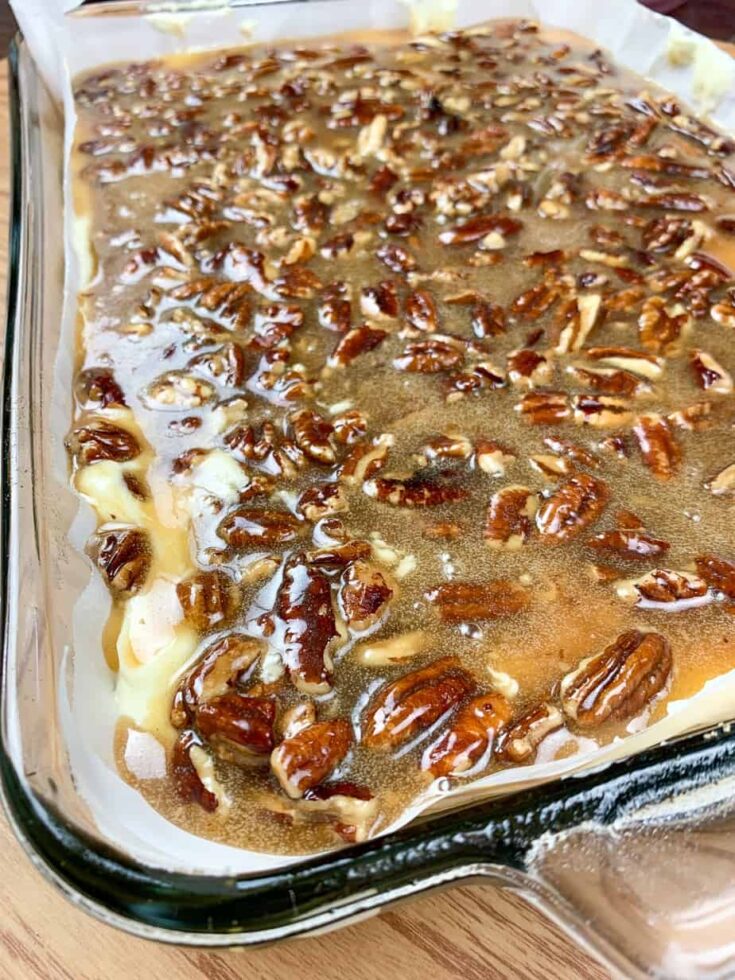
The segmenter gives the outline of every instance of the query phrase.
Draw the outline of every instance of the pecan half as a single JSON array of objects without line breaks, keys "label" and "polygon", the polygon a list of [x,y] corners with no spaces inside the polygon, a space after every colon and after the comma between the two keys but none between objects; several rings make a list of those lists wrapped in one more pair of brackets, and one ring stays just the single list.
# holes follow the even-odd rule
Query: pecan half
[{"label": "pecan half", "polygon": [[620,398],[602,394],[579,394],[572,397],[572,406],[575,423],[601,428],[618,427],[630,420],[632,413],[627,402]]},{"label": "pecan half", "polygon": [[388,280],[379,283],[375,286],[362,287],[360,300],[361,312],[367,317],[374,319],[385,319],[389,320],[397,318],[399,313],[399,303],[397,290],[395,282]]},{"label": "pecan half", "polygon": [[271,766],[280,784],[289,797],[297,799],[318,785],[333,772],[346,755],[353,741],[352,726],[343,718],[311,724],[280,743],[271,755]]},{"label": "pecan half", "polygon": [[489,387],[495,389],[504,387],[506,383],[505,373],[494,365],[489,359],[485,359],[473,365],[470,371],[453,374],[447,380],[448,395],[446,400],[449,402],[461,397],[470,392],[478,392]]},{"label": "pecan half", "polygon": [[429,540],[439,541],[442,540],[453,540],[459,537],[462,532],[462,525],[456,522],[446,521],[448,522],[439,522],[433,523],[424,528],[423,533],[423,537]]},{"label": "pecan half", "polygon": [[531,267],[547,265],[560,265],[568,258],[568,254],[560,248],[546,251],[537,251],[524,256],[522,261],[524,265]]},{"label": "pecan half", "polygon": [[501,618],[514,615],[525,608],[529,603],[529,592],[510,580],[498,579],[485,582],[477,583],[454,581],[442,584],[426,591],[426,599],[436,606],[441,620],[448,623]]},{"label": "pecan half", "polygon": [[665,354],[672,349],[689,323],[689,316],[685,313],[671,313],[667,311],[665,298],[658,296],[648,298],[644,303],[638,320],[640,341],[646,349],[658,354]]},{"label": "pecan half", "polygon": [[145,501],[150,499],[150,493],[146,483],[133,473],[127,472],[123,474],[123,481],[127,489],[131,495],[141,501]]},{"label": "pecan half", "polygon": [[366,495],[379,501],[393,506],[410,508],[439,506],[448,503],[453,503],[466,498],[469,492],[463,488],[444,481],[440,481],[431,475],[419,473],[405,480],[377,477],[364,481],[363,490]]},{"label": "pecan half", "polygon": [[525,319],[535,320],[552,307],[559,297],[559,287],[543,280],[516,297],[511,306],[511,311],[516,315]]},{"label": "pecan half", "polygon": [[471,315],[471,323],[473,331],[476,337],[481,338],[498,336],[504,334],[506,330],[506,319],[504,310],[500,305],[483,302],[479,302],[472,306]]},{"label": "pecan half", "polygon": [[395,244],[388,244],[386,243],[378,248],[375,254],[378,259],[392,271],[396,273],[407,273],[416,269],[417,264],[415,258],[409,250],[402,246]]},{"label": "pecan half", "polygon": [[357,539],[341,544],[337,544],[307,551],[305,553],[305,558],[308,563],[315,566],[332,570],[337,570],[345,568],[353,562],[357,562],[370,558],[372,551],[372,545],[366,541]]},{"label": "pecan half", "polygon": [[599,654],[582,661],[577,669],[564,677],[561,683],[562,710],[581,728],[593,728],[610,719],[627,719],[633,717],[664,688],[672,668],[671,648],[665,637],[657,633],[646,633],[633,629],[621,634]]},{"label": "pecan half", "polygon": [[480,241],[493,232],[497,232],[504,236],[508,236],[518,233],[522,227],[522,222],[507,215],[480,215],[466,220],[461,224],[445,230],[439,234],[439,241],[445,245],[462,245]]},{"label": "pecan half", "polygon": [[326,205],[315,196],[299,198],[294,204],[293,211],[294,215],[293,225],[298,231],[317,232],[322,230],[328,218],[328,210]]},{"label": "pecan half", "polygon": [[145,501],[150,499],[150,493],[146,483],[133,473],[126,472],[122,474],[123,476],[123,481],[127,489],[133,497],[140,501]]},{"label": "pecan half", "polygon": [[495,549],[518,550],[528,539],[531,532],[533,518],[538,507],[538,497],[525,486],[512,485],[504,487],[493,495],[490,501],[484,531],[485,540],[490,547]]},{"label": "pecan half", "polygon": [[515,406],[515,410],[525,419],[533,425],[552,425],[563,421],[571,416],[571,410],[567,394],[559,391],[534,391],[525,394],[519,403]]},{"label": "pecan half", "polygon": [[301,529],[301,522],[287,511],[266,510],[245,506],[241,506],[230,512],[219,525],[217,533],[227,544],[236,549],[241,549],[259,545],[266,547],[287,542],[296,538]]},{"label": "pecan half", "polygon": [[701,578],[712,588],[735,600],[735,562],[729,561],[713,554],[706,554],[696,557],[696,568]]},{"label": "pecan half", "polygon": [[646,155],[637,155],[630,157],[624,157],[619,161],[619,165],[624,168],[653,172],[673,176],[684,177],[692,179],[707,179],[710,175],[709,168],[694,166],[660,156]]},{"label": "pecan half", "polygon": [[67,439],[66,445],[78,464],[86,465],[102,460],[111,460],[117,462],[125,462],[136,458],[141,451],[136,437],[120,426],[104,421],[96,420],[74,430]]},{"label": "pecan half", "polygon": [[537,527],[544,540],[554,544],[573,538],[599,518],[609,499],[609,490],[604,482],[585,473],[578,473],[573,476],[542,502],[536,516]]},{"label": "pecan half", "polygon": [[340,468],[339,474],[340,480],[351,485],[356,485],[378,472],[385,464],[389,450],[393,444],[394,438],[392,434],[386,433],[372,441],[357,443]]},{"label": "pecan half", "polygon": [[372,667],[381,667],[412,658],[425,649],[429,643],[429,636],[421,629],[390,636],[386,639],[370,640],[356,648],[355,652],[356,658],[362,664]]},{"label": "pecan half", "polygon": [[251,425],[240,425],[225,434],[224,441],[238,461],[248,461],[260,464],[262,469],[271,474],[281,475],[288,479],[293,478],[306,464],[305,454],[293,441],[280,434],[273,422],[267,420],[255,427]]},{"label": "pecan half", "polygon": [[[254,338],[253,345],[265,349],[277,347],[303,326],[304,315],[300,307],[291,304],[271,303],[259,309],[256,313],[253,326]],[[247,320],[241,325],[245,327],[249,321]]]},{"label": "pecan half", "polygon": [[350,301],[336,296],[325,298],[318,307],[318,315],[320,324],[327,329],[343,334],[347,333],[350,329],[352,320],[352,306]]},{"label": "pecan half", "polygon": [[700,196],[692,193],[678,192],[670,192],[650,194],[646,197],[640,197],[634,203],[639,207],[653,208],[671,211],[698,212],[710,210],[707,202]]},{"label": "pecan half", "polygon": [[568,461],[555,455],[547,454],[533,454],[528,457],[529,465],[538,472],[549,478],[556,479],[571,472],[572,468]]},{"label": "pecan half", "polygon": [[405,316],[411,326],[418,330],[430,332],[436,332],[438,325],[438,313],[436,304],[431,294],[424,290],[417,290],[410,293],[406,299],[404,307]]},{"label": "pecan half", "polygon": [[619,529],[601,532],[587,543],[595,549],[612,553],[622,558],[636,560],[656,557],[665,553],[670,549],[670,543],[656,538],[639,528],[633,529]]},{"label": "pecan half", "polygon": [[667,417],[668,423],[686,431],[701,431],[712,427],[713,423],[711,416],[713,406],[712,402],[706,401],[686,406],[671,413]]},{"label": "pecan half", "polygon": [[621,598],[634,602],[642,608],[659,607],[667,608],[673,611],[704,604],[710,598],[706,581],[693,573],[657,568],[636,579],[624,582],[617,586],[617,593]]},{"label": "pecan half", "polygon": [[592,210],[615,211],[624,211],[630,209],[630,202],[622,195],[612,190],[600,187],[596,187],[590,189],[585,199],[585,204],[588,209]]},{"label": "pecan half", "polygon": [[718,394],[730,394],[733,390],[733,379],[729,372],[707,352],[699,350],[691,353],[690,364],[695,381],[700,388]]},{"label": "pecan half", "polygon": [[332,515],[343,512],[348,511],[348,502],[339,483],[330,482],[312,485],[300,495],[296,507],[297,511],[308,520],[315,522]]},{"label": "pecan half", "polygon": [[320,254],[325,258],[331,261],[336,259],[349,253],[354,245],[354,235],[349,232],[345,232],[337,235],[323,243],[320,248]]},{"label": "pecan half", "polygon": [[430,340],[408,344],[401,355],[393,360],[393,366],[400,371],[427,374],[450,370],[459,366],[464,360],[463,350],[454,342],[437,337]]},{"label": "pecan half", "polygon": [[473,453],[473,444],[466,436],[452,430],[451,434],[442,434],[428,441],[424,449],[424,453],[429,460],[442,459],[469,459]]},{"label": "pecan half", "polygon": [[651,252],[672,253],[690,236],[692,226],[690,221],[684,218],[662,217],[653,220],[644,226],[641,234],[643,247]]},{"label": "pecan half", "polygon": [[76,389],[77,400],[81,408],[88,410],[100,410],[126,407],[126,402],[123,391],[115,379],[112,371],[106,368],[90,368],[81,372],[77,380]]},{"label": "pecan half", "polygon": [[667,480],[673,477],[678,470],[681,462],[681,450],[665,418],[655,414],[639,416],[634,426],[633,431],[637,439],[644,461],[657,479]]},{"label": "pecan half", "polygon": [[195,725],[197,730],[221,759],[241,765],[261,765],[266,763],[275,743],[274,726],[276,711],[276,702],[269,698],[250,697],[236,693],[225,693],[198,705],[195,715]]},{"label": "pecan half", "polygon": [[557,707],[548,703],[541,703],[528,710],[502,733],[496,751],[496,757],[502,762],[516,764],[532,761],[540,744],[546,736],[564,727],[563,716]]},{"label": "pecan half", "polygon": [[581,466],[591,469],[599,467],[599,459],[590,451],[570,441],[554,436],[546,436],[543,441],[545,445],[555,453]]},{"label": "pecan half", "polygon": [[475,447],[475,461],[480,470],[494,477],[499,477],[505,475],[506,469],[516,458],[515,454],[508,448],[492,440],[479,439]]},{"label": "pecan half", "polygon": [[180,683],[173,698],[171,719],[174,726],[180,728],[194,720],[196,710],[199,705],[236,687],[245,679],[253,665],[263,651],[264,645],[262,641],[242,634],[232,633],[207,646],[199,660]]},{"label": "pecan half", "polygon": [[212,385],[183,371],[168,371],[150,383],[141,394],[141,399],[148,408],[163,411],[170,411],[189,410],[200,407],[210,402],[214,397],[215,390]]},{"label": "pecan half", "polygon": [[409,237],[420,228],[423,222],[419,215],[408,212],[390,214],[385,220],[383,226],[386,232],[393,235],[404,237]]},{"label": "pecan half", "polygon": [[630,447],[628,438],[624,435],[613,435],[600,440],[597,445],[600,450],[615,457],[619,460],[629,459],[630,455]]},{"label": "pecan half", "polygon": [[420,732],[426,730],[443,715],[458,704],[474,690],[474,683],[469,674],[462,669],[457,657],[444,657],[424,668],[408,674],[386,685],[380,689],[366,712],[362,742],[368,747],[386,749],[402,744]]},{"label": "pecan half", "polygon": [[312,725],[316,722],[316,705],[311,699],[299,702],[281,713],[277,726],[283,739],[288,739]]},{"label": "pecan half", "polygon": [[[631,397],[650,389],[636,377],[628,372],[612,368],[585,368],[577,366],[569,366],[567,370],[579,383],[602,395],[620,396]],[[585,405],[585,401],[576,401],[575,406],[581,412]],[[625,411],[625,403],[618,399],[617,404]],[[618,424],[617,415],[614,424]]]},{"label": "pecan half", "polygon": [[351,409],[340,413],[333,418],[334,434],[337,441],[344,445],[353,445],[366,434],[368,425],[366,416],[358,409]]},{"label": "pecan half", "polygon": [[286,562],[282,582],[277,594],[275,609],[276,614],[284,625],[283,642],[283,659],[293,683],[302,691],[312,694],[323,693],[330,688],[332,667],[327,650],[337,634],[330,584],[323,572],[307,564],[301,555]]},{"label": "pecan half", "polygon": [[586,145],[586,153],[592,156],[599,156],[606,157],[620,149],[627,139],[628,130],[621,126],[608,126],[593,133]]},{"label": "pecan half", "polygon": [[227,343],[214,351],[201,354],[191,359],[188,364],[188,368],[194,372],[205,376],[225,387],[238,387],[243,383],[245,372],[245,363],[243,351],[237,344]]},{"label": "pecan half", "polygon": [[366,561],[357,561],[348,567],[343,575],[339,596],[340,608],[349,626],[354,630],[361,631],[374,624],[382,615],[393,594],[393,590],[388,585],[382,573]]},{"label": "pecan half", "polygon": [[735,494],[735,462],[727,466],[723,469],[714,477],[705,483],[705,487],[715,496],[731,496]]},{"label": "pecan half", "polygon": [[347,331],[341,338],[335,347],[328,361],[329,365],[333,367],[343,367],[348,365],[357,357],[374,349],[381,344],[387,335],[387,331],[364,324],[359,327]]},{"label": "pecan half", "polygon": [[298,266],[294,266],[273,281],[272,288],[277,296],[287,298],[308,299],[313,297],[322,287],[322,283],[311,270]]},{"label": "pecan half", "polygon": [[194,802],[200,805],[206,812],[214,812],[217,808],[219,802],[215,793],[206,787],[197,768],[192,760],[192,753],[198,751],[203,753],[202,742],[195,732],[190,730],[181,733],[174,745],[170,759],[169,770],[179,798],[186,803]]},{"label": "pecan half", "polygon": [[235,613],[238,602],[237,588],[231,578],[225,572],[218,570],[198,572],[176,584],[176,593],[186,619],[193,628],[200,632],[205,632],[216,627],[221,628],[231,620]]},{"label": "pecan half", "polygon": [[551,380],[553,371],[550,359],[547,354],[528,348],[511,351],[508,355],[507,362],[508,378],[514,386],[532,388],[539,384],[546,384]]},{"label": "pecan half", "polygon": [[329,783],[306,790],[302,798],[293,800],[280,796],[267,798],[266,809],[294,826],[307,825],[329,825],[342,840],[348,843],[360,843],[368,838],[379,811],[379,802],[367,788],[348,781]]},{"label": "pecan half", "polygon": [[319,463],[326,465],[334,464],[336,458],[335,453],[330,441],[333,430],[333,426],[317,413],[308,409],[302,409],[292,414],[289,418],[294,434],[296,445],[309,457]]},{"label": "pecan half", "polygon": [[583,352],[587,358],[598,361],[613,367],[653,380],[657,379],[662,375],[664,362],[662,358],[649,352],[627,347],[613,347],[601,346],[586,348]]},{"label": "pecan half", "polygon": [[562,329],[555,349],[559,353],[566,353],[580,350],[597,322],[602,306],[602,296],[597,293],[587,293],[570,302],[570,311]]},{"label": "pecan half", "polygon": [[139,527],[104,525],[92,535],[87,544],[86,550],[101,572],[106,584],[112,593],[121,597],[128,597],[139,591],[145,583],[150,569],[151,561],[150,544],[148,534]]},{"label": "pecan half", "polygon": [[381,165],[372,176],[369,183],[369,188],[371,192],[382,195],[391,189],[391,188],[399,179],[398,175],[391,170],[387,165]]},{"label": "pecan half", "polygon": [[727,327],[735,327],[735,301],[728,299],[724,299],[714,304],[713,304],[710,310],[710,316],[718,323]]},{"label": "pecan half", "polygon": [[511,710],[506,698],[500,693],[488,693],[474,698],[459,710],[450,728],[425,750],[422,759],[422,767],[436,777],[461,774],[482,764],[488,764],[494,740],[510,720]]}]

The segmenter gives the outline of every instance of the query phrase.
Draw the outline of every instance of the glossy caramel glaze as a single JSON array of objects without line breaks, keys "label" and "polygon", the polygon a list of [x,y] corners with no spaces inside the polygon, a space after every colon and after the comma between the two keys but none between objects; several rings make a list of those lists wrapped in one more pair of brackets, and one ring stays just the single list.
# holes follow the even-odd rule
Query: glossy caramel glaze
[{"label": "glossy caramel glaze", "polygon": [[299,853],[365,837],[383,828],[434,778],[468,780],[502,767],[560,758],[642,727],[732,665],[732,603],[735,598],[733,371],[735,188],[731,143],[581,41],[571,46],[518,22],[500,22],[470,31],[412,40],[253,48],[108,69],[77,79],[76,196],[93,255],[94,276],[82,296],[77,410],[69,442],[76,488],[97,508],[101,526],[88,548],[116,602],[104,644],[109,662],[119,661],[121,770],[163,813],[195,833],[257,849]]}]

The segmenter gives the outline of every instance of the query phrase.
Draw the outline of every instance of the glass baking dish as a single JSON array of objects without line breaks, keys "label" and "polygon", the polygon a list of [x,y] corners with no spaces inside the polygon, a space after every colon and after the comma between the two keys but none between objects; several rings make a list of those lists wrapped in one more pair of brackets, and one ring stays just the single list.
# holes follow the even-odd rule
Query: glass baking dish
[{"label": "glass baking dish", "polygon": [[[13,828],[34,864],[74,902],[105,921],[136,934],[162,941],[205,946],[254,945],[335,927],[432,888],[474,880],[519,891],[614,968],[629,976],[726,977],[735,971],[735,734],[727,723],[604,767],[479,805],[427,817],[398,832],[321,857],[254,874],[227,873],[221,861],[208,863],[205,850],[187,865],[167,855],[168,840],[154,853],[136,836],[136,814],[129,796],[115,814],[112,794],[106,812],[80,792],[79,746],[70,745],[68,719],[74,633],[72,609],[89,582],[89,568],[74,545],[79,503],[68,487],[67,464],[61,437],[68,420],[73,347],[58,325],[64,285],[62,114],[44,86],[25,42],[18,38],[11,53],[12,204],[2,423],[2,720],[0,770],[5,807]],[[105,4],[105,13],[126,18],[138,16],[139,4]],[[112,763],[95,758],[90,777],[106,787]],[[350,0],[329,0],[334,30]],[[93,665],[88,665],[91,681],[76,696],[97,700]],[[281,16],[294,0],[278,4]]]}]

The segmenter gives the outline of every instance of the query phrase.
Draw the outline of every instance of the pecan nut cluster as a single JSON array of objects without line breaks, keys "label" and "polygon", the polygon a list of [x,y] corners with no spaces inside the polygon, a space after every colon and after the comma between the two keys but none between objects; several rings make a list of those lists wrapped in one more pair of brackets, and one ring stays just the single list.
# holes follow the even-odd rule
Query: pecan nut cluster
[{"label": "pecan nut cluster", "polygon": [[584,41],[561,43],[530,22],[499,21],[462,31],[406,39],[291,43],[106,68],[76,80],[78,182],[88,210],[98,275],[79,301],[81,329],[74,421],[67,441],[75,486],[97,511],[98,527],[87,547],[122,622],[117,645],[128,688],[155,656],[172,664],[155,732],[166,748],[171,795],[138,784],[172,819],[231,844],[295,851],[362,839],[386,826],[432,779],[467,780],[507,767],[566,758],[592,738],[602,745],[658,718],[667,699],[735,666],[728,645],[735,607],[733,329],[735,325],[735,146],[667,94],[653,91]]}]

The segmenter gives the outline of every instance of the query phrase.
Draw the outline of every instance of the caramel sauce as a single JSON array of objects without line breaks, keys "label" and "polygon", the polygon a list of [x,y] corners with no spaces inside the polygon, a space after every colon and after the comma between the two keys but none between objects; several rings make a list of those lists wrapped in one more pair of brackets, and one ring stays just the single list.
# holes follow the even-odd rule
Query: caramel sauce
[{"label": "caramel sauce", "polygon": [[[78,405],[74,428],[105,418],[134,435],[142,452],[122,461],[75,459],[74,483],[97,507],[101,519],[144,528],[151,545],[146,584],[118,598],[100,643],[111,669],[120,668],[117,751],[121,772],[163,815],[198,835],[259,850],[302,854],[353,838],[329,809],[287,798],[265,755],[254,765],[202,741],[218,806],[211,813],[182,795],[170,762],[179,732],[169,717],[176,689],[212,643],[233,631],[262,641],[265,653],[231,686],[245,695],[277,702],[276,741],[286,712],[313,699],[318,720],[348,719],[355,735],[350,749],[317,788],[353,783],[377,800],[364,833],[379,833],[432,781],[422,762],[427,746],[451,728],[458,704],[389,752],[364,744],[367,719],[384,686],[451,654],[478,694],[502,693],[514,722],[541,703],[563,710],[563,727],[543,740],[526,761],[569,758],[580,745],[604,745],[665,715],[667,702],[689,697],[735,665],[728,596],[708,581],[694,598],[651,603],[628,582],[661,568],[694,578],[702,554],[735,561],[731,491],[711,493],[711,481],[735,459],[731,392],[734,240],[716,230],[716,217],[732,212],[732,188],[716,174],[733,163],[726,140],[692,120],[688,137],[666,96],[612,65],[587,42],[504,22],[481,31],[415,42],[394,35],[352,39],[182,56],[139,66],[115,66],[76,80],[75,204],[89,224],[92,277],[80,299],[79,370],[108,368],[124,396],[124,407]],[[329,544],[328,527],[299,513],[299,495],[329,481],[340,483],[346,508],[334,514],[351,540],[366,541],[392,596],[375,623],[352,629],[337,598],[341,572],[327,572],[336,625],[325,656],[335,665],[323,689],[306,692],[282,664],[293,626],[278,613],[284,570],[294,556]],[[591,728],[576,724],[562,681],[629,630],[659,633],[670,647],[674,667],[637,711],[618,711]],[[601,513],[556,544],[542,533],[542,509],[580,471],[605,487]],[[511,614],[447,619],[430,594],[443,584],[500,582],[523,592],[524,606]],[[224,571],[237,595],[235,615],[204,628],[185,619],[179,585],[215,568]],[[339,431],[353,411],[363,413],[365,431],[348,444],[329,434],[333,461],[318,461],[293,442],[293,411],[307,407]],[[222,528],[240,506],[287,515],[298,529],[277,542],[225,544]],[[533,503],[520,547],[488,536],[488,505],[499,489],[521,485]],[[622,511],[668,547],[656,559],[601,551],[589,544],[596,535],[626,526]],[[334,351],[343,333],[329,324],[325,303],[349,302],[348,327],[370,326],[377,343],[348,360]],[[391,437],[383,469],[339,482],[355,445]],[[450,486],[457,494],[436,506],[396,506],[381,480],[399,488]],[[672,440],[665,475],[636,432],[641,416],[656,416]],[[393,662],[365,662],[363,646],[421,632],[414,654]],[[549,356],[540,376],[513,377],[509,355],[522,347]],[[490,743],[478,769],[449,777],[459,782],[509,765]],[[548,422],[526,410],[530,397],[556,397],[561,417]],[[587,405],[602,393],[621,415],[601,421]],[[690,361],[701,350],[724,372],[695,375]],[[717,263],[702,286],[692,282],[699,256]],[[587,335],[578,299],[600,301]],[[255,431],[246,457],[230,434],[239,427]],[[624,394],[602,392],[613,371],[623,371]],[[504,220],[474,237],[469,222],[478,217]],[[669,173],[623,164],[630,157],[651,158]],[[599,356],[605,349],[634,349],[644,360]],[[707,168],[703,178],[671,173],[675,164]],[[500,447],[501,465],[483,464],[486,443]],[[588,453],[586,463],[563,454],[558,439]],[[245,284],[237,300],[212,288]],[[454,454],[435,449],[442,437],[458,444]],[[254,478],[270,480],[265,491],[250,497]],[[708,406],[703,420],[685,414],[702,402]],[[532,307],[548,286],[548,307]]]}]

